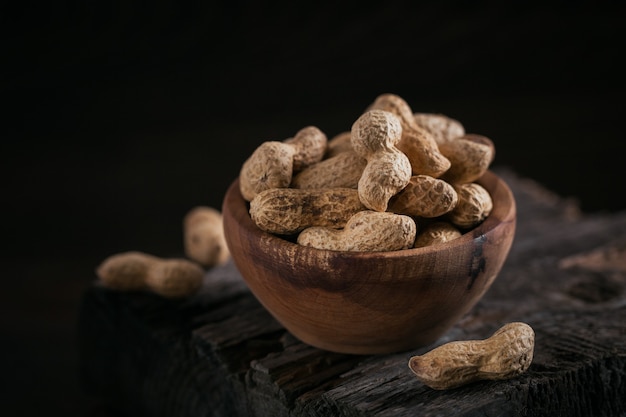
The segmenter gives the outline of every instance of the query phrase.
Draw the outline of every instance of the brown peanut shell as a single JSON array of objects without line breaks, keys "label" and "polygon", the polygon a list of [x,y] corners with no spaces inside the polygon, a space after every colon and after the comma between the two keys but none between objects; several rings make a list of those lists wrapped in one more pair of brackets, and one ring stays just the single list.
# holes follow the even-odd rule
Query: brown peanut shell
[{"label": "brown peanut shell", "polygon": [[414,248],[423,247],[445,243],[460,237],[462,234],[455,226],[448,222],[441,221],[430,224],[421,229],[414,243]]},{"label": "brown peanut shell", "polygon": [[310,189],[278,188],[264,191],[258,194],[250,203],[249,213],[252,219],[259,228],[270,233],[288,235],[296,233],[308,227],[319,226],[338,228],[343,227],[349,218],[358,211],[365,210],[365,206],[361,203],[357,189],[346,188]]},{"label": "brown peanut shell", "polygon": [[454,209],[446,215],[447,219],[460,228],[468,229],[474,227],[484,221],[490,213],[493,207],[493,202],[489,193],[484,187],[476,183],[471,183],[467,184],[460,184],[454,186],[458,196],[458,202]]},{"label": "brown peanut shell", "polygon": [[293,173],[293,156],[296,150],[293,146],[277,141],[268,141],[261,144],[243,164],[239,174],[240,182],[240,191],[243,197],[248,201],[252,200],[258,192],[273,188],[284,188],[289,186],[291,182]]},{"label": "brown peanut shell", "polygon": [[451,183],[468,183],[473,182],[480,178],[488,169],[493,159],[493,154],[494,148],[490,139],[484,136],[473,134],[469,134],[441,144],[440,143],[439,148],[442,154],[447,157],[451,164],[450,168],[440,177]]},{"label": "brown peanut shell", "polygon": [[422,113],[418,112],[413,114],[413,119],[417,125],[428,131],[438,145],[465,135],[465,130],[463,125],[457,120],[443,114],[437,113]]},{"label": "brown peanut shell", "polygon": [[304,189],[321,188],[357,188],[358,182],[367,163],[367,160],[359,155],[351,149],[349,149],[308,167],[294,176],[291,185],[294,188]]},{"label": "brown peanut shell", "polygon": [[439,217],[449,212],[456,206],[458,199],[457,194],[453,186],[442,180],[425,175],[411,176],[408,185],[389,200],[388,211],[405,215],[429,218]]},{"label": "brown peanut shell", "polygon": [[456,388],[480,380],[502,380],[512,378],[525,372],[531,364],[534,354],[534,331],[528,324],[520,322],[512,322],[501,327],[490,337],[484,340],[455,341],[444,344],[420,356],[414,356],[409,359],[409,367],[416,377],[426,385],[434,389],[441,390]]},{"label": "brown peanut shell", "polygon": [[289,138],[283,142],[294,147],[293,162],[293,171],[298,172],[305,168],[322,160],[327,150],[327,136],[318,128],[314,126],[308,126],[299,130],[293,138]]},{"label": "brown peanut shell", "polygon": [[393,94],[381,94],[375,100],[368,109],[377,109],[387,111],[395,115],[399,119],[402,129],[402,135],[401,140],[396,144],[397,148],[407,155],[411,163],[413,175],[425,174],[437,178],[442,174],[450,167],[450,163],[445,156],[441,154],[438,148],[437,143],[429,131],[421,127],[415,122],[413,113],[407,102],[400,96]]},{"label": "brown peanut shell", "polygon": [[339,251],[391,251],[412,248],[416,233],[416,225],[413,219],[408,216],[366,210],[354,214],[347,222],[344,228],[340,230],[323,227],[313,227],[303,230],[299,235],[297,241],[301,245],[313,247],[319,249]]}]

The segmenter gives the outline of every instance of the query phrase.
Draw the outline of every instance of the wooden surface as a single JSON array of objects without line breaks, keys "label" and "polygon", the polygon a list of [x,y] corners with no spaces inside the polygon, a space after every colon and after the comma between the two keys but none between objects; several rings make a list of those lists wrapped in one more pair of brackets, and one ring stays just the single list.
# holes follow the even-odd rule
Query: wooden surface
[{"label": "wooden surface", "polygon": [[[305,345],[286,332],[251,295],[232,263],[208,272],[202,293],[192,299],[170,302],[149,294],[120,294],[94,285],[84,293],[79,323],[82,380],[88,394],[119,415],[175,416],[473,416],[496,415],[555,416],[626,416],[626,212],[582,216],[573,202],[559,198],[536,183],[505,170],[499,171],[516,196],[518,212],[517,229],[511,252],[498,278],[480,302],[437,342],[420,349],[387,355],[354,355],[331,353]],[[523,321],[533,326],[536,334],[534,361],[525,375],[506,381],[477,383],[449,391],[435,391],[421,384],[408,369],[408,358],[452,340],[485,338],[506,322]]]}]

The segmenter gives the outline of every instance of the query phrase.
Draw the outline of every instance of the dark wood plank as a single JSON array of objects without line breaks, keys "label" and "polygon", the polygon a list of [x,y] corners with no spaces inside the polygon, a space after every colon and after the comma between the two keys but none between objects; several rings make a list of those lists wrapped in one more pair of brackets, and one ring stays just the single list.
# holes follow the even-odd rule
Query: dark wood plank
[{"label": "dark wood plank", "polygon": [[[626,276],[623,260],[626,256],[626,213],[582,215],[573,200],[560,198],[529,179],[521,178],[504,168],[497,171],[510,184],[518,204],[518,228],[511,252],[498,278],[483,299],[435,344],[415,350],[389,355],[358,356],[326,352],[299,342],[281,327],[250,294],[232,263],[207,272],[202,293],[185,301],[168,301],[147,293],[119,294],[94,285],[84,294],[79,324],[83,383],[88,393],[124,415],[176,416],[342,416],[529,415],[595,415],[617,416],[626,414]],[[497,382],[480,382],[450,391],[435,391],[421,384],[408,369],[408,358],[452,340],[486,338],[504,323],[517,320],[529,323],[536,331],[535,357],[528,371],[515,379]]]}]

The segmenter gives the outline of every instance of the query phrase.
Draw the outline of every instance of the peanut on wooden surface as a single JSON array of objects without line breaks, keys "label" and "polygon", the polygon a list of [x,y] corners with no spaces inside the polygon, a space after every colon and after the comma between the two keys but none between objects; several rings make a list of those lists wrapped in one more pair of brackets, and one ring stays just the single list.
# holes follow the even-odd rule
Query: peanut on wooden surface
[{"label": "peanut on wooden surface", "polygon": [[120,291],[148,290],[167,298],[175,298],[188,296],[194,294],[202,285],[204,270],[197,264],[189,260],[176,258],[166,259],[137,251],[130,251],[109,256],[96,268],[96,274],[104,287]]},{"label": "peanut on wooden surface", "polygon": [[473,182],[480,178],[488,169],[493,159],[494,148],[490,139],[484,136],[473,134],[468,134],[446,142],[439,145],[441,152],[450,160],[451,164],[450,168],[440,177],[449,183],[468,183]]},{"label": "peanut on wooden surface", "polygon": [[425,175],[419,175],[411,177],[408,185],[402,190],[390,199],[388,210],[395,213],[427,218],[432,218],[441,216],[449,212],[456,206],[458,199],[457,194],[453,186],[442,180]]},{"label": "peanut on wooden surface", "polygon": [[295,188],[307,189],[316,188],[357,188],[359,180],[367,164],[367,160],[359,155],[352,148],[336,154],[308,167],[297,174],[293,178],[291,186]]},{"label": "peanut on wooden surface", "polygon": [[454,209],[445,215],[457,227],[468,229],[474,227],[486,219],[491,212],[493,206],[493,202],[489,193],[484,187],[476,183],[470,183],[466,184],[460,184],[454,186],[458,196],[458,201]]},{"label": "peanut on wooden surface", "polygon": [[326,227],[311,227],[304,230],[299,234],[297,242],[302,245],[321,249],[339,251],[391,251],[405,249],[412,247],[416,233],[416,225],[412,217],[391,213],[366,210],[354,214],[348,221],[343,229],[339,230]]},{"label": "peanut on wooden surface", "polygon": [[423,128],[415,122],[413,111],[407,102],[400,96],[393,94],[380,94],[369,107],[369,109],[378,109],[390,112],[397,116],[400,121],[402,128],[402,136],[396,147],[408,156],[411,165],[413,174],[418,175],[422,174],[431,176],[437,178],[446,171],[450,166],[450,161],[441,153],[433,136],[429,131]]},{"label": "peanut on wooden surface", "polygon": [[409,359],[409,367],[419,380],[433,389],[442,390],[454,388],[473,382],[481,380],[501,380],[513,378],[525,372],[533,360],[535,335],[533,329],[528,324],[521,322],[512,322],[503,326],[490,337],[484,340],[453,341],[440,346],[420,356],[414,356]]},{"label": "peanut on wooden surface", "polygon": [[204,206],[198,206],[190,210],[185,216],[183,220],[183,239],[185,255],[190,259],[198,263],[207,268],[224,264],[230,259],[230,253],[225,238],[224,234],[222,213],[218,210],[212,207]]},{"label": "peanut on wooden surface", "polygon": [[461,136],[465,135],[465,129],[461,122],[443,114],[435,113],[428,113],[418,112],[413,114],[415,123],[429,132],[438,145],[449,141]]},{"label": "peanut on wooden surface", "polygon": [[407,156],[395,147],[402,135],[402,129],[399,119],[391,113],[381,110],[370,110],[361,115],[354,123],[351,130],[351,143],[355,152],[368,161],[358,183],[358,193],[363,204],[369,209],[381,212],[387,211],[388,200],[407,185],[411,176],[411,166]]},{"label": "peanut on wooden surface", "polygon": [[462,234],[458,228],[448,222],[442,221],[438,221],[421,228],[415,240],[414,245],[415,248],[424,247],[449,242],[461,236]]},{"label": "peanut on wooden surface", "polygon": [[278,188],[266,190],[258,194],[250,203],[249,213],[255,224],[264,231],[271,233],[287,235],[299,232],[306,228],[314,226],[321,226],[337,228],[343,227],[351,216],[357,212],[364,210],[365,206],[361,203],[357,189],[347,188],[301,189],[287,188]]}]

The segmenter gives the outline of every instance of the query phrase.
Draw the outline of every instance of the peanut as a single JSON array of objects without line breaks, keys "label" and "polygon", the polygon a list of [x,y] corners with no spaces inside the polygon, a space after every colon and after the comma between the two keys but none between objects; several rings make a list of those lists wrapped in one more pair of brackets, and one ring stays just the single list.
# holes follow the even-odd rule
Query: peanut
[{"label": "peanut", "polygon": [[384,110],[390,112],[397,116],[400,121],[402,128],[402,135],[401,139],[397,144],[397,148],[401,151],[406,154],[410,161],[413,175],[425,174],[437,178],[447,170],[450,166],[450,161],[439,151],[437,143],[429,131],[421,127],[415,122],[413,113],[407,102],[402,98],[394,94],[383,94],[378,96],[368,109]]},{"label": "peanut", "polygon": [[435,113],[418,113],[413,113],[413,118],[416,124],[429,132],[438,145],[449,141],[461,136],[465,135],[465,130],[463,125],[457,120],[449,117],[443,114]]},{"label": "peanut", "polygon": [[328,141],[326,154],[324,158],[330,158],[340,153],[345,151],[352,150],[351,139],[351,131],[345,131],[333,137]]},{"label": "peanut", "polygon": [[240,191],[243,197],[248,201],[252,200],[256,194],[267,189],[288,187],[291,183],[293,172],[293,157],[295,153],[295,147],[278,141],[268,141],[261,144],[243,164],[239,174],[240,182]]},{"label": "peanut", "polygon": [[457,194],[453,186],[442,180],[424,175],[411,176],[408,186],[390,199],[389,204],[389,210],[395,213],[428,218],[438,217],[450,211],[456,206],[458,199]]},{"label": "peanut", "polygon": [[413,246],[416,248],[430,246],[448,242],[462,236],[461,232],[453,225],[444,221],[438,221],[424,227],[417,236]]},{"label": "peanut", "polygon": [[193,294],[201,287],[204,273],[203,269],[195,263],[185,259],[165,259],[137,251],[130,251],[113,255],[105,259],[96,269],[96,273],[103,286],[120,291],[127,291],[148,290],[167,298],[175,298],[188,296]]},{"label": "peanut", "polygon": [[240,171],[240,191],[243,197],[248,201],[252,200],[256,194],[264,190],[274,188],[288,188],[292,180],[293,173],[301,170],[312,164],[321,161],[326,151],[327,143],[327,136],[315,126],[308,126],[299,130],[294,137],[281,141],[267,141],[261,144],[244,163]]},{"label": "peanut", "polygon": [[299,234],[297,241],[301,245],[313,247],[319,249],[338,251],[393,251],[412,247],[416,233],[416,224],[411,217],[391,213],[365,210],[354,214],[348,221],[343,229],[339,230],[326,227],[311,227],[304,230]]},{"label": "peanut", "polygon": [[351,130],[351,143],[355,152],[368,161],[358,182],[358,193],[363,205],[372,210],[382,212],[386,211],[389,199],[407,185],[411,176],[411,167],[410,162],[406,155],[399,151],[395,146],[401,138],[402,128],[399,119],[391,113],[381,110],[370,110],[359,117],[354,123]]},{"label": "peanut", "polygon": [[480,178],[488,169],[493,159],[494,148],[490,139],[484,136],[473,134],[469,134],[439,145],[440,151],[451,161],[451,167],[440,177],[449,183],[468,183],[473,182]]},{"label": "peanut", "polygon": [[258,194],[250,203],[249,213],[255,224],[264,231],[271,233],[287,235],[299,232],[306,228],[314,226],[321,226],[337,228],[343,227],[350,217],[357,212],[365,209],[360,200],[357,189],[346,188],[310,189],[278,188],[266,190]]},{"label": "peanut", "polygon": [[294,147],[293,164],[293,171],[297,172],[309,166],[322,160],[327,148],[327,137],[320,129],[314,126],[308,126],[299,130],[293,138],[286,139],[283,143],[290,145]]},{"label": "peanut", "polygon": [[458,195],[458,202],[454,209],[446,215],[453,224],[461,228],[471,228],[478,225],[488,217],[493,207],[493,203],[489,192],[480,185],[476,183],[453,185]]},{"label": "peanut", "polygon": [[442,390],[454,388],[473,382],[481,380],[502,380],[512,378],[525,372],[533,361],[535,332],[528,324],[520,322],[512,322],[503,326],[490,337],[484,340],[453,341],[440,346],[420,356],[410,357],[408,365],[412,372],[426,385],[437,390]]},{"label": "peanut", "polygon": [[183,220],[184,242],[184,249],[187,257],[205,267],[211,267],[224,264],[230,259],[230,253],[224,235],[222,216],[221,212],[212,207],[198,206],[189,211],[185,216]]},{"label": "peanut", "polygon": [[489,138],[485,136],[477,134],[468,134],[470,133],[463,135],[465,139],[482,144],[486,146],[490,147],[491,151],[490,153],[491,155],[491,159],[488,163],[492,163],[495,158],[495,145],[493,141]]},{"label": "peanut", "polygon": [[295,188],[305,189],[318,188],[357,188],[358,182],[368,161],[351,149],[339,153],[334,156],[330,157],[308,167],[294,176],[291,186]]}]

